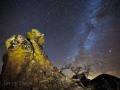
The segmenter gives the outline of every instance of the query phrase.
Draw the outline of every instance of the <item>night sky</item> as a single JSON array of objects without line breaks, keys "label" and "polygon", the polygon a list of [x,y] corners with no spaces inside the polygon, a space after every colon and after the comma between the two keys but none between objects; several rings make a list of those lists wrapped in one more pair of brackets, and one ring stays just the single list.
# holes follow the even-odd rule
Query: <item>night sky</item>
[{"label": "night sky", "polygon": [[0,0],[0,58],[1,68],[2,66],[2,56],[5,52],[5,50],[4,41],[10,37],[14,34],[20,34],[24,36],[25,37],[27,31],[29,31],[33,28],[37,29],[41,32],[45,34],[45,45],[44,49],[46,53],[49,57],[51,61],[55,66],[59,67],[65,63],[65,62],[69,63],[70,62],[74,63],[75,65],[88,64],[98,62],[105,62],[105,65],[95,66],[95,73],[105,72],[110,74],[115,75],[120,77],[120,0]]}]

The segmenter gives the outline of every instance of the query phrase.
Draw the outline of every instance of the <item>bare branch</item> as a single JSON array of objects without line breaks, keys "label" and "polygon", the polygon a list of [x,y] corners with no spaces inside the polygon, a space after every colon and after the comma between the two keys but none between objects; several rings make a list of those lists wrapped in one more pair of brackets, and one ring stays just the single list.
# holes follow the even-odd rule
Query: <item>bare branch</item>
[{"label": "bare branch", "polygon": [[78,67],[78,65],[75,69],[75,67],[71,67],[71,71],[76,74],[77,74],[81,71],[82,67]]},{"label": "bare branch", "polygon": [[64,64],[61,69],[60,72],[61,72],[65,69],[70,69],[71,65],[71,63],[67,64]]}]

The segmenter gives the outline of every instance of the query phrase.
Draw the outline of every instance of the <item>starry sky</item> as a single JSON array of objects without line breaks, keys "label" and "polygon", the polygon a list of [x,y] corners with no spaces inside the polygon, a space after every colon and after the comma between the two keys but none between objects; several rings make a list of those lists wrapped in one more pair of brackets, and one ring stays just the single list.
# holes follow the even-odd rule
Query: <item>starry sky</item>
[{"label": "starry sky", "polygon": [[10,37],[14,34],[20,34],[24,36],[25,37],[27,31],[29,31],[33,28],[37,29],[41,32],[45,34],[45,45],[44,49],[46,53],[49,57],[51,61],[55,66],[59,67],[65,63],[67,62],[67,63],[71,62],[75,65],[88,64],[103,61],[101,62],[105,62],[105,64],[100,66],[95,66],[95,73],[105,72],[120,77],[120,22],[120,1],[118,0],[0,0],[0,61],[1,65],[0,67],[2,67],[2,56],[5,52],[5,50],[4,41]]}]

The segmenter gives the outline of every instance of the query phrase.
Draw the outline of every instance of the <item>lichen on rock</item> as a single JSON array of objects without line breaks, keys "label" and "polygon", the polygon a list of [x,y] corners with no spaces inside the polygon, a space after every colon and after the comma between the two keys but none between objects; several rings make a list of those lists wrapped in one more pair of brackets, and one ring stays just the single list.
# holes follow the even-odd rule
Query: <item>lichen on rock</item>
[{"label": "lichen on rock", "polygon": [[[70,86],[74,83],[71,79],[60,72],[59,71],[57,68],[52,65],[48,57],[43,50],[43,46],[45,41],[44,38],[44,34],[40,33],[38,30],[34,29],[31,30],[33,31],[27,32],[27,39],[20,35],[13,35],[12,37],[5,41],[6,51],[6,53],[3,58],[4,63],[1,74],[1,89],[6,90],[45,90],[64,90],[68,88],[70,89]],[[10,82],[10,84],[8,85],[2,85],[6,83],[3,82]],[[17,85],[13,84],[13,82],[15,83],[16,81]],[[19,82],[23,82],[22,84]]]},{"label": "lichen on rock", "polygon": [[34,29],[33,28],[31,32],[27,32],[27,39],[31,40],[35,40],[33,41],[37,42],[38,45],[42,47],[43,47],[45,41],[44,36],[44,34],[40,33],[38,30]]}]

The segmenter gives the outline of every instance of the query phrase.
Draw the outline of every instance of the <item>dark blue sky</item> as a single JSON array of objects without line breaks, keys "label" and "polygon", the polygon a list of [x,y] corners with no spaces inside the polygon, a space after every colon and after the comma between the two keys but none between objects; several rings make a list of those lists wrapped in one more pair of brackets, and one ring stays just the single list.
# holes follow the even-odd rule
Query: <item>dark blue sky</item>
[{"label": "dark blue sky", "polygon": [[71,61],[76,64],[82,64],[85,62],[89,63],[94,62],[100,61],[107,62],[107,64],[102,66],[101,68],[97,67],[96,66],[97,71],[102,72],[104,71],[115,75],[120,76],[120,69],[119,71],[120,65],[120,31],[120,1],[118,0],[63,0],[1,0],[0,3],[0,38],[1,38],[0,42],[1,48],[0,47],[1,65],[2,63],[2,56],[5,51],[4,42],[7,38],[11,37],[14,34],[20,34],[24,36],[25,36],[26,32],[32,30],[30,29],[34,28],[38,29],[41,32],[45,34],[45,48],[44,48],[46,53],[49,57],[53,64],[54,64],[59,67],[59,66],[65,62],[71,62]]}]

